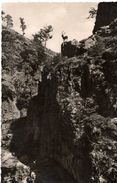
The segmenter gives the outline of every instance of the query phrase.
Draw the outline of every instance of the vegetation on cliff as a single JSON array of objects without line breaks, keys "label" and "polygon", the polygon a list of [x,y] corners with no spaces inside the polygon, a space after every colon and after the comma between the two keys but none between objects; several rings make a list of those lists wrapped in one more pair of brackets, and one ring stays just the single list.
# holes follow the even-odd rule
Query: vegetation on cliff
[{"label": "vegetation on cliff", "polygon": [[117,18],[107,26],[102,27],[96,31],[93,35],[86,39],[80,42],[84,46],[85,52],[71,58],[63,57],[43,47],[36,42],[28,39],[13,30],[3,27],[2,34],[2,101],[2,121],[2,181],[8,178],[14,176],[17,180],[21,175],[23,182],[32,171],[36,174],[35,182],[55,182],[59,181],[64,183],[69,181],[71,183],[79,182],[84,183],[116,183],[117,181],[117,103]]}]

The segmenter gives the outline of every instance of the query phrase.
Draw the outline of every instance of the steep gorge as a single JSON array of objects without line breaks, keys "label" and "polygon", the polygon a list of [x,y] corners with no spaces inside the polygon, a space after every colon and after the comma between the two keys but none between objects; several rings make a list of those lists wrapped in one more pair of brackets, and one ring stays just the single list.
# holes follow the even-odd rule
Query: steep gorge
[{"label": "steep gorge", "polygon": [[[27,175],[30,170],[35,172],[37,176],[35,182],[53,183],[60,182],[66,183],[70,182],[85,183],[116,183],[117,167],[117,140],[116,142],[117,134],[117,44],[117,20],[115,19],[111,24],[98,29],[93,35],[84,41],[84,44],[87,50],[85,53],[79,56],[70,58],[60,57],[58,63],[46,65],[42,72],[39,65],[36,72],[26,74],[26,77],[31,76],[28,81],[27,89],[34,90],[33,95],[29,90],[25,90],[19,98],[17,98],[17,93],[13,87],[14,81],[6,87],[6,83],[3,83],[5,87],[3,94],[4,98],[4,102],[9,103],[22,99],[23,113],[20,117],[15,114],[11,121],[8,121],[9,117],[6,113],[9,114],[9,107],[7,113],[5,110],[5,119],[3,122],[3,150],[12,152],[12,162],[3,158],[3,172],[6,177],[6,169],[13,174],[13,167],[15,166],[17,172],[25,178],[25,169],[27,169]],[[30,54],[28,60],[33,61],[29,58],[37,59],[37,53],[34,58],[35,49],[31,56]],[[24,115],[24,109],[28,107],[27,115]],[[28,96],[24,97],[25,91],[27,91]],[[12,109],[20,111],[17,107]],[[29,102],[25,106],[25,100]],[[7,106],[3,104],[3,110]],[[19,75],[23,72],[21,68]],[[22,163],[19,168],[18,163]],[[8,71],[5,65],[5,71]],[[41,75],[41,79],[39,79],[39,75]],[[31,66],[30,61],[28,66]],[[6,133],[10,134],[9,137]],[[25,58],[23,62],[25,63]]]}]

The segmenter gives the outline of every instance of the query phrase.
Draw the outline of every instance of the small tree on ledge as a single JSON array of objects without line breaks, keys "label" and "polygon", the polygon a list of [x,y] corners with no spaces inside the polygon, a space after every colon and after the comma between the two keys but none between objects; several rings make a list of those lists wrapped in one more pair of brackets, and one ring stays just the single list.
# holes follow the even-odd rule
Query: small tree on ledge
[{"label": "small tree on ledge", "polygon": [[4,18],[6,23],[6,27],[7,29],[11,29],[13,27],[13,23],[12,16],[11,17],[8,13]]},{"label": "small tree on ledge", "polygon": [[91,8],[89,11],[89,17],[88,15],[87,19],[94,18],[95,18],[97,14],[97,10],[95,8]]},{"label": "small tree on ledge", "polygon": [[40,31],[34,35],[33,34],[34,40],[34,41],[39,42],[42,46],[43,44],[45,48],[46,46],[46,44],[49,39],[53,39],[51,38],[53,37],[51,33],[53,30],[52,26],[50,24],[49,26],[45,26],[42,30],[41,28]]},{"label": "small tree on ledge", "polygon": [[27,27],[26,26],[24,20],[25,19],[20,17],[20,23],[21,23],[20,27],[22,30],[23,35],[25,35],[25,32],[24,32]]},{"label": "small tree on ledge", "polygon": [[5,26],[5,12],[3,11],[1,11],[1,18],[2,26]]}]

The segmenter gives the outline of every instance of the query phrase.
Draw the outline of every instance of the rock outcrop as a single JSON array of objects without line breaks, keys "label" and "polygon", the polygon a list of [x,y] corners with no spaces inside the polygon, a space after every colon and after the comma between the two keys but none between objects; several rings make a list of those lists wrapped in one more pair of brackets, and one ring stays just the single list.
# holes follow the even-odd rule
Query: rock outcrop
[{"label": "rock outcrop", "polygon": [[[30,40],[19,34],[13,30],[9,30],[3,27],[2,32],[2,182],[4,178],[10,181],[15,176],[17,181],[20,175],[24,179],[30,174],[30,168],[27,164],[27,167],[19,161],[14,152],[17,149],[20,155],[20,149],[24,144],[24,138],[26,131],[26,122],[25,117],[27,116],[27,112],[28,108],[31,98],[38,94],[38,85],[41,80],[41,72],[44,62],[44,61],[47,56],[47,62],[50,63],[56,53],[46,49],[46,51],[44,54],[42,47],[38,45],[34,42]],[[27,157],[24,156],[20,159],[25,159],[25,164],[27,161]],[[11,140],[15,137],[15,142]]]},{"label": "rock outcrop", "polygon": [[[22,95],[18,93],[20,87],[21,91],[24,89],[24,80],[19,79],[20,84],[15,86],[13,80],[4,79],[9,76],[9,70],[6,75],[6,65],[4,66],[5,74],[3,78],[3,101],[4,102],[17,103],[17,111],[14,107],[13,120],[9,116],[9,105],[6,110],[8,115],[4,114],[5,118],[2,125],[3,141],[2,139],[3,157],[3,179],[8,177],[8,172],[10,172],[10,176],[15,176],[16,180],[20,175],[24,181],[30,173],[34,172],[36,176],[35,182],[52,182],[56,183],[60,182],[64,183],[68,182],[73,183],[117,183],[117,140],[117,57],[117,21],[116,19],[107,26],[101,28],[87,39],[82,41],[82,43],[87,50],[84,54],[72,58],[58,57],[56,63],[45,64],[43,71],[41,71],[40,64],[38,68],[31,76],[32,80],[30,79],[25,83],[29,92],[23,91]],[[32,60],[31,58],[38,58],[34,54],[29,58],[23,56],[24,59],[22,63],[23,65],[29,61],[29,67]],[[21,75],[27,71],[26,69],[20,69]],[[38,82],[35,86],[34,78],[37,77]],[[18,79],[14,72],[10,76],[12,79],[14,75]],[[26,115],[24,115],[24,109],[28,109]],[[9,53],[4,50],[4,57]],[[19,119],[19,112],[23,112]],[[14,62],[17,71],[17,62]],[[29,99],[27,96],[31,91]],[[32,94],[32,90],[34,90],[34,95]],[[28,77],[26,73],[24,77]],[[9,80],[9,84],[5,83]],[[25,100],[29,102],[25,104]],[[5,103],[3,103],[4,108],[5,109]]]},{"label": "rock outcrop", "polygon": [[93,30],[93,34],[94,33],[100,29],[100,27],[109,25],[116,17],[117,19],[117,2],[108,2],[104,3],[106,2],[101,2],[100,4],[99,2],[98,9],[96,19],[95,25]]},{"label": "rock outcrop", "polygon": [[[3,119],[6,120],[14,119],[19,118],[19,114],[20,112],[20,117],[26,116],[28,104],[30,100],[33,96],[37,95],[38,91],[38,84],[41,79],[41,72],[44,61],[45,59],[49,64],[53,58],[53,57],[57,54],[47,49],[46,48],[45,54],[43,48],[33,41],[30,40],[24,37],[13,30],[9,30],[3,27],[2,34],[2,88],[2,102],[3,100],[2,111]],[[11,112],[7,112],[7,108],[11,108]],[[4,109],[4,106],[8,106],[6,107]]]},{"label": "rock outcrop", "polygon": [[[78,57],[68,58],[63,58],[56,66],[51,68],[45,67],[42,76],[42,81],[39,85],[39,94],[31,100],[30,107],[28,113],[27,144],[29,143],[29,147],[27,147],[28,152],[33,150],[32,158],[36,159],[36,165],[39,166],[40,161],[45,160],[50,161],[51,159],[56,161],[72,175],[76,181],[82,183],[103,181],[108,182],[116,182],[116,150],[117,141],[116,143],[117,133],[117,77],[116,73],[117,69],[116,51],[116,45],[117,33],[114,34],[116,27],[116,20],[105,28],[100,29],[96,34],[92,36],[92,42],[95,38],[95,43],[89,47],[87,53]],[[113,38],[110,38],[113,33]],[[30,146],[31,141],[33,145]]]},{"label": "rock outcrop", "polygon": [[62,43],[61,46],[61,52],[62,56],[65,56],[63,57],[67,56],[68,58],[81,55],[85,53],[87,51],[82,43],[78,42],[77,43],[73,40],[74,41],[67,41]]}]

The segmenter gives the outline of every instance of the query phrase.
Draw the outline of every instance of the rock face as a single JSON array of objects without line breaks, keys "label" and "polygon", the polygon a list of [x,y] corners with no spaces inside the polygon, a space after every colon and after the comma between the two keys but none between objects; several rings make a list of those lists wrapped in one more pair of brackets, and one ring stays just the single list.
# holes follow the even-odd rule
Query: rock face
[{"label": "rock face", "polygon": [[85,53],[87,51],[84,46],[84,45],[79,42],[80,43],[76,42],[78,43],[74,43],[74,41],[70,41],[66,42],[63,42],[61,46],[61,52],[62,56],[67,56],[68,58],[81,55]]},{"label": "rock face", "polygon": [[[116,182],[116,166],[117,168],[116,159],[116,148],[117,144],[116,140],[117,136],[117,62],[116,52],[117,53],[115,41],[117,40],[116,27],[116,20],[107,27],[102,28],[94,35],[90,38],[90,44],[87,53],[78,57],[68,58],[70,59],[63,58],[60,63],[51,69],[46,67],[45,68],[42,75],[42,81],[39,85],[39,94],[34,98],[32,100],[30,104],[28,119],[28,135],[27,139],[31,138],[33,145],[32,149],[34,153],[32,157],[36,158],[37,166],[41,160],[55,160],[71,174],[77,182],[85,183],[90,182]],[[88,40],[86,40],[86,45],[88,44]],[[93,44],[91,44],[91,38],[92,40]],[[113,38],[110,36],[113,35]]]},{"label": "rock face", "polygon": [[[17,33],[17,32],[3,28],[2,33],[2,86],[2,91],[3,89],[2,98],[3,103],[2,107],[2,111],[3,119],[6,120],[14,119],[19,118],[19,112],[21,116],[21,117],[26,116],[28,104],[30,100],[33,96],[37,95],[38,91],[38,84],[41,79],[41,70],[42,64],[47,56],[47,62],[49,63],[52,58],[54,57],[55,53],[47,49],[45,53],[41,46]],[[10,113],[8,111],[8,119],[7,116],[7,108],[11,108],[12,114],[15,117],[9,117]],[[7,105],[6,109],[3,107]]]},{"label": "rock face", "polygon": [[96,20],[93,32],[94,33],[98,30],[99,30],[100,27],[109,25],[116,17],[117,19],[117,2],[108,2],[104,3],[106,2],[101,2],[100,4],[99,2],[98,9],[96,19]]},{"label": "rock face", "polygon": [[[14,151],[18,150],[19,155],[21,151],[20,149],[24,144],[24,137],[26,132],[26,122],[25,118],[27,115],[27,111],[29,103],[32,97],[38,95],[38,84],[41,79],[41,74],[42,64],[46,57],[47,62],[50,62],[55,54],[55,53],[47,49],[45,55],[42,48],[31,40],[27,39],[13,30],[9,30],[3,27],[2,34],[2,181],[9,180],[9,181],[13,179],[14,176],[18,182],[21,181],[17,178],[19,177],[25,180],[30,173],[30,168],[28,163],[27,165],[27,159],[29,159],[25,155],[21,157],[27,166],[26,166],[20,162],[23,161],[18,159]],[[15,137],[15,142],[14,140]]]},{"label": "rock face", "polygon": [[[48,66],[46,63],[42,72],[38,69],[32,74],[34,75],[28,74],[33,78],[28,80],[26,85],[28,90],[23,91],[22,95],[18,93],[17,88],[14,84],[14,80],[9,80],[9,70],[6,69],[6,65],[4,66],[3,89],[3,102],[15,103],[19,102],[17,109],[14,106],[14,116],[12,120],[8,121],[10,111],[9,110],[10,107],[5,108],[5,103],[3,105],[7,112],[7,116],[4,112],[5,120],[3,120],[2,129],[3,169],[3,179],[8,179],[8,172],[10,172],[10,176],[15,176],[16,180],[20,176],[24,181],[32,172],[36,174],[35,182],[56,183],[67,183],[65,182],[74,183],[117,183],[117,153],[117,96],[117,20],[115,19],[112,23],[105,27],[100,28],[96,33],[87,39],[82,41],[82,43],[87,50],[84,54],[72,58],[58,57],[59,62],[49,64]],[[24,89],[24,80],[19,79],[20,83],[18,86],[20,90]],[[18,111],[24,113],[24,108],[28,108],[26,116],[20,114],[20,119]],[[31,94],[29,98],[26,97],[27,102],[25,106],[25,94],[29,93],[30,90]],[[27,69],[21,70],[17,74],[24,77],[23,73]],[[38,76],[38,82],[36,86],[34,84],[34,78]],[[10,76],[12,77],[18,78],[14,71]],[[28,58],[29,63],[29,67],[33,59]],[[25,65],[27,58],[21,63]],[[4,51],[4,58],[8,52]],[[35,51],[32,58],[38,58],[34,56]],[[36,92],[32,95],[32,90]]]}]

